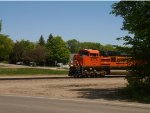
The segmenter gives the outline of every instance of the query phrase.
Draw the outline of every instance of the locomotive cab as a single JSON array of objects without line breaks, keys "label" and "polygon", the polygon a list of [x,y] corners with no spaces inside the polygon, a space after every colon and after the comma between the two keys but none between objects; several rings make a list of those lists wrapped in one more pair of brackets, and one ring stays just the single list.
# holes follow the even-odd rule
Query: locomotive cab
[{"label": "locomotive cab", "polygon": [[69,76],[80,77],[95,77],[105,75],[107,73],[108,67],[106,71],[106,66],[102,66],[101,63],[100,52],[97,50],[87,49],[83,49],[85,50],[80,50],[78,54],[74,55],[73,60],[73,64],[70,68],[69,72]]},{"label": "locomotive cab", "polygon": [[81,66],[87,67],[94,66],[99,66],[100,65],[99,52],[98,50],[94,50],[88,49],[90,50],[86,49],[84,50],[80,50],[79,53],[80,57],[79,61]]}]

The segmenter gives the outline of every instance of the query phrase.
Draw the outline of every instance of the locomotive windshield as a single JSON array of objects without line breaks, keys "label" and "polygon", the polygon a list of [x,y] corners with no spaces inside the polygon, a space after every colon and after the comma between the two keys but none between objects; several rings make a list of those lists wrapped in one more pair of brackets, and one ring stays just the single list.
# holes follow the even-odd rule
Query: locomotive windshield
[{"label": "locomotive windshield", "polygon": [[90,53],[90,56],[95,56],[95,57],[99,55],[96,53]]},{"label": "locomotive windshield", "polygon": [[80,53],[80,56],[89,56],[89,52],[87,51],[80,51],[79,55]]},{"label": "locomotive windshield", "polygon": [[90,50],[82,50],[79,52],[80,56],[87,56],[98,57],[99,55],[99,51],[95,50],[94,50],[88,49]]}]

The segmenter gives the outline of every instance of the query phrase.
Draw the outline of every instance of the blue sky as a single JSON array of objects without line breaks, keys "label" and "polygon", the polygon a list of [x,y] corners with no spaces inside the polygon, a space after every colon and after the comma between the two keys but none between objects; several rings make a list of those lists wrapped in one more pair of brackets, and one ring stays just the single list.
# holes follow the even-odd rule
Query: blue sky
[{"label": "blue sky", "polygon": [[15,2],[4,2],[0,1],[0,19],[2,19],[3,24],[2,29],[2,33],[9,35],[14,41],[23,39],[28,40],[34,42],[38,41],[39,37],[43,35],[46,41],[48,36],[51,32],[54,36],[58,35],[62,36],[62,38],[66,41],[72,39],[76,39],[83,42],[83,41],[90,42],[98,42],[102,44],[122,45],[122,42],[116,40],[117,37],[119,37],[123,36],[127,34],[127,32],[119,30],[121,29],[123,19],[119,17],[115,17],[114,15],[110,15],[111,9],[111,5],[116,2],[110,1],[97,1],[93,2],[81,1],[45,1],[46,2],[38,1],[37,2],[31,1],[27,1],[23,2],[19,1]]}]

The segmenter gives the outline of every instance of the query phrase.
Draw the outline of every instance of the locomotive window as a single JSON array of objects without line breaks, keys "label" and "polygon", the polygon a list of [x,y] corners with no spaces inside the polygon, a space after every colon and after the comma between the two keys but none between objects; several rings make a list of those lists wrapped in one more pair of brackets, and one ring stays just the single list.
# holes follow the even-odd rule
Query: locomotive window
[{"label": "locomotive window", "polygon": [[80,54],[80,56],[86,55],[84,56],[89,56],[89,52],[85,51],[81,51]]},{"label": "locomotive window", "polygon": [[90,56],[98,56],[98,54],[94,53],[90,53]]}]

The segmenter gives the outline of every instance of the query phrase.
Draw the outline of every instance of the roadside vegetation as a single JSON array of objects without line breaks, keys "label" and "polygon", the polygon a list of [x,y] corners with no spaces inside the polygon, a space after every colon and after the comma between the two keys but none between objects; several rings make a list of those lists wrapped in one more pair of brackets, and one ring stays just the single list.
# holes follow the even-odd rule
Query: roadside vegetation
[{"label": "roadside vegetation", "polygon": [[131,55],[133,64],[132,65],[130,69],[133,77],[131,77],[127,78],[128,84],[126,88],[124,89],[126,93],[132,100],[136,101],[145,102],[149,102],[150,104],[150,31],[149,33],[150,27],[150,11],[149,6],[150,8],[150,2],[142,1],[121,1],[114,4],[113,3],[112,10],[113,8],[112,13],[113,14],[116,16],[121,16],[123,19],[123,23],[122,30],[126,30],[131,35],[120,37],[122,38],[118,38],[119,40],[123,40],[125,41],[124,45],[129,46],[131,47],[129,48],[122,48]]}]

